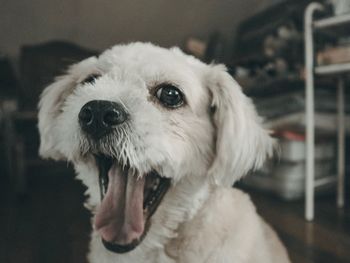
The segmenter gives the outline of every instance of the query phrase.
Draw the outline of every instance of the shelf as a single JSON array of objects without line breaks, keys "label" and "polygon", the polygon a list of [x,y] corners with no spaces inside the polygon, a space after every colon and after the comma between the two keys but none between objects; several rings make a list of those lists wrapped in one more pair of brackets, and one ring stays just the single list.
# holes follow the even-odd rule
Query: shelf
[{"label": "shelf", "polygon": [[315,180],[315,185],[313,186],[318,187],[319,187],[327,185],[333,184],[335,185],[337,181],[337,177],[335,176],[326,176],[328,177],[319,178]]},{"label": "shelf", "polygon": [[[281,128],[289,128],[295,131],[305,130],[307,123],[306,117],[304,112],[295,112],[297,113],[292,113],[282,117],[278,117],[273,119],[266,120],[265,124],[266,128],[273,130],[277,130]],[[315,129],[317,130],[317,134],[327,137],[336,134],[337,130],[337,117],[335,113],[331,113],[315,112],[314,120],[315,124]],[[345,127],[347,134],[350,134],[350,116],[346,114],[344,122],[346,127]]]},{"label": "shelf", "polygon": [[262,79],[255,79],[253,84],[247,85],[241,85],[244,87],[244,91],[248,96],[253,97],[264,97],[269,96],[283,92],[294,91],[298,89],[303,89],[304,84],[303,80],[294,75],[290,74],[290,75],[281,76],[272,78]]},{"label": "shelf", "polygon": [[349,13],[341,15],[335,16],[334,16],[323,19],[317,20],[313,23],[315,29],[320,29],[327,28],[335,26],[340,26],[348,24],[350,24],[350,13]]},{"label": "shelf", "polygon": [[319,66],[315,67],[315,73],[319,75],[325,75],[336,74],[340,74],[346,72],[350,72],[350,63],[343,63],[341,64],[335,64],[323,66]]},{"label": "shelf", "polygon": [[[315,115],[314,102],[315,99],[314,94],[314,73],[320,75],[329,75],[350,72],[350,63],[337,64],[322,66],[313,66],[314,56],[314,47],[316,43],[314,43],[314,31],[318,29],[318,33],[331,33],[335,36],[342,37],[349,37],[350,13],[346,14],[313,21],[313,17],[316,12],[325,10],[324,6],[318,2],[314,2],[309,4],[304,13],[305,51],[306,101],[305,113],[306,133],[306,179],[305,220],[312,221],[314,218],[314,188],[320,186],[330,183],[336,178],[330,178],[332,177],[315,180],[315,163],[314,159],[315,153],[315,126],[317,126],[317,116]],[[339,78],[337,87],[338,91],[337,93],[338,111],[333,122],[333,126],[337,133],[338,141],[337,185],[337,201],[338,207],[342,207],[344,203],[344,187],[345,151],[344,143],[346,130],[344,126],[347,124],[344,106],[344,78]]]}]

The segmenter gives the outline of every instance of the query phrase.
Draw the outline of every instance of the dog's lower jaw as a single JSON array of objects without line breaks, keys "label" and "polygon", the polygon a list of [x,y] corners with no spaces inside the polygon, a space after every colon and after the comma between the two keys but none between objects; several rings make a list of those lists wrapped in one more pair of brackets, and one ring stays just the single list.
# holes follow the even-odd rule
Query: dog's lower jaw
[{"label": "dog's lower jaw", "polygon": [[145,247],[144,241],[137,247],[133,250],[127,253],[121,254],[117,254],[113,252],[108,251],[103,245],[101,241],[100,237],[97,232],[93,232],[91,241],[90,246],[90,251],[88,255],[88,262],[91,263],[116,263],[114,262],[123,263],[137,262],[148,263],[176,263],[176,261],[168,256],[165,252],[163,248],[153,248]]}]

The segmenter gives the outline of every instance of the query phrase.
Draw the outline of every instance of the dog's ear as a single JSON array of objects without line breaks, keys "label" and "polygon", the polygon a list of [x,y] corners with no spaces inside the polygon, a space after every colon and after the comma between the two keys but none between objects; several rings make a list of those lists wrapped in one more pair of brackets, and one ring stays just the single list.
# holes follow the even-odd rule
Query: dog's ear
[{"label": "dog's ear", "polygon": [[56,119],[60,113],[63,101],[67,94],[72,91],[75,83],[72,78],[68,76],[63,76],[58,79],[52,84],[46,88],[41,95],[39,105],[38,124],[40,136],[40,142],[39,153],[41,157],[46,158],[51,158],[57,160],[65,158],[63,156],[57,148],[59,137],[57,133],[57,128]]},{"label": "dog's ear", "polygon": [[42,158],[51,158],[57,160],[62,159],[66,159],[59,149],[61,135],[57,134],[63,129],[58,129],[57,125],[57,120],[62,112],[63,105],[66,99],[74,90],[78,83],[84,79],[82,79],[90,74],[98,72],[96,65],[97,57],[90,57],[76,64],[71,65],[67,71],[67,74],[56,79],[56,81],[47,87],[45,89],[41,95],[39,105],[38,124],[40,136],[40,144],[39,153]]},{"label": "dog's ear", "polygon": [[225,185],[231,185],[238,179],[247,173],[249,170],[259,168],[268,156],[272,155],[273,151],[274,140],[269,135],[267,131],[261,126],[261,122],[250,99],[244,95],[239,85],[227,72],[226,68],[222,65],[211,65],[206,75],[206,82],[212,97],[211,111],[213,120],[216,130],[216,153],[215,158],[209,170],[209,174],[216,184]]}]

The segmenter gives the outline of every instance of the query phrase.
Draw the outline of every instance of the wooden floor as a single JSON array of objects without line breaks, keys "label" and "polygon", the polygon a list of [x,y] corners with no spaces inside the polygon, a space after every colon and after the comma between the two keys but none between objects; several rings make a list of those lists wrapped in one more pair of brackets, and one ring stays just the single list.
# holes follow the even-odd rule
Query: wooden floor
[{"label": "wooden floor", "polygon": [[326,196],[317,198],[315,215],[315,219],[312,223],[304,221],[304,206],[303,201],[293,202],[285,202],[278,199],[260,194],[254,193],[252,198],[258,209],[258,211],[275,229],[286,246],[288,250],[292,262],[297,263],[350,263],[350,208],[348,204],[344,209],[337,209],[335,203],[335,196]]},{"label": "wooden floor", "polygon": [[[62,174],[54,175],[48,174],[30,176],[29,189],[28,195],[20,199],[16,198],[11,192],[8,183],[0,181],[0,199],[2,203],[0,213],[0,262],[9,263],[85,263],[90,230],[89,214],[83,207],[83,197],[84,187],[74,180],[72,175],[66,176]],[[294,263],[341,263],[350,262],[350,210],[348,205],[345,209],[336,210],[333,197],[324,197],[317,200],[316,213],[316,219],[313,224],[305,222],[303,218],[303,202],[288,203],[262,194],[254,193],[252,197],[258,208],[259,213],[277,230],[281,238],[287,247],[291,258]]]}]

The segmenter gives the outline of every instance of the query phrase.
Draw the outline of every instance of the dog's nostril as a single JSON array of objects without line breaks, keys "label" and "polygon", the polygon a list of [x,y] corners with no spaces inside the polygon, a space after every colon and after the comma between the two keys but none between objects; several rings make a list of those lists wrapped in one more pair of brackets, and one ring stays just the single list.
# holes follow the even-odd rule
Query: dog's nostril
[{"label": "dog's nostril", "polygon": [[103,120],[105,124],[110,126],[117,125],[123,123],[126,119],[126,114],[122,111],[118,109],[113,109],[106,112],[103,117]]},{"label": "dog's nostril", "polygon": [[85,124],[87,124],[87,125],[91,123],[93,119],[93,115],[92,111],[90,107],[85,107],[80,111],[79,116],[79,120]]}]

